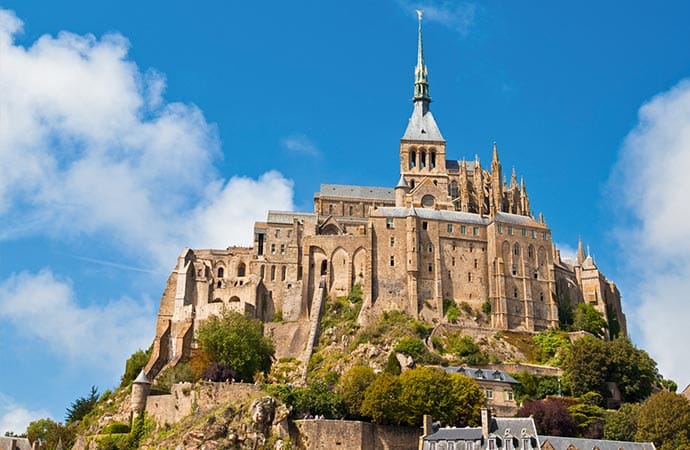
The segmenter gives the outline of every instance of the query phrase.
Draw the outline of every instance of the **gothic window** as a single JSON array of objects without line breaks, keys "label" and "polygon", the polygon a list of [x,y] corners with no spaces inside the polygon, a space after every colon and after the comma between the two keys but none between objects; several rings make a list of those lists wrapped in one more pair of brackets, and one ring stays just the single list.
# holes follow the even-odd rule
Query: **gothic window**
[{"label": "gothic window", "polygon": [[219,278],[223,278],[224,276],[224,269],[223,267],[219,267],[217,270],[217,277]]},{"label": "gothic window", "polygon": [[449,193],[452,199],[454,199],[458,197],[459,196],[458,185],[456,181],[452,181],[450,184],[449,188],[450,192]]},{"label": "gothic window", "polygon": [[520,248],[518,243],[515,243],[513,249],[513,254],[517,256],[520,254]]},{"label": "gothic window", "polygon": [[415,150],[413,150],[410,152],[409,163],[409,168],[414,168],[416,165],[416,160],[417,154]]},{"label": "gothic window", "polygon": [[528,256],[531,260],[534,256],[534,249],[532,245],[529,245],[528,248]]},{"label": "gothic window", "polygon": [[240,262],[238,266],[237,273],[238,277],[244,277],[246,274],[246,267],[244,263],[242,262]]}]

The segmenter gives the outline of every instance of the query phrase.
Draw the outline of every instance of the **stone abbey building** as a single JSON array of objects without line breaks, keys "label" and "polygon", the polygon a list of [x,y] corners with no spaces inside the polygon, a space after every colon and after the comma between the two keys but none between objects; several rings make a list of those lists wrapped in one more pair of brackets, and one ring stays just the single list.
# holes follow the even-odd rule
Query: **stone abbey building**
[{"label": "stone abbey building", "polygon": [[314,197],[314,212],[269,211],[266,220],[255,224],[253,246],[205,250],[184,249],[170,277],[160,305],[153,356],[145,371],[151,376],[189,354],[197,325],[226,307],[269,322],[281,314],[283,323],[293,323],[292,331],[280,337],[293,353],[301,355],[327,296],[344,296],[357,283],[363,290],[362,322],[387,310],[399,310],[428,322],[444,322],[443,299],[467,304],[479,310],[486,301],[491,303],[491,327],[500,330],[536,331],[559,326],[559,308],[587,301],[612,321],[615,317],[623,334],[627,333],[617,286],[606,279],[580,245],[575,261],[562,260],[552,241],[551,232],[541,215],[535,219],[523,179],[519,183],[514,171],[506,183],[495,142],[489,168],[483,168],[478,158],[471,161],[448,159],[446,142],[431,112],[427,68],[424,61],[420,23],[414,85],[413,111],[399,145],[400,179],[395,187],[375,187],[323,184]]}]

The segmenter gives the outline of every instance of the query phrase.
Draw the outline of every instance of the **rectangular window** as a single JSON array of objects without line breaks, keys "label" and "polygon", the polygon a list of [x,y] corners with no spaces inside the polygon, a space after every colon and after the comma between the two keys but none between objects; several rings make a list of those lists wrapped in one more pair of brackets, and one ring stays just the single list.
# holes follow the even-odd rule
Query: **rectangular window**
[{"label": "rectangular window", "polygon": [[468,273],[468,282],[472,282],[472,274],[470,273]]},{"label": "rectangular window", "polygon": [[453,225],[452,224],[448,224],[447,227],[447,231],[450,233],[452,233],[453,229]]},{"label": "rectangular window", "polygon": [[514,227],[510,226],[508,228],[508,234],[512,236],[513,234],[513,228]]},{"label": "rectangular window", "polygon": [[513,396],[513,392],[511,391],[504,391],[504,400],[509,401],[513,401],[514,397]]},{"label": "rectangular window", "polygon": [[428,252],[431,253],[433,252],[433,247],[434,246],[430,245],[428,247]]},{"label": "rectangular window", "polygon": [[276,252],[276,246],[275,244],[271,244],[271,254],[275,254]]},{"label": "rectangular window", "polygon": [[281,231],[280,229],[276,229],[275,232],[275,237],[278,238],[280,237],[280,231]]},{"label": "rectangular window", "polygon": [[526,237],[526,232],[527,230],[523,228],[521,231],[522,237]]},{"label": "rectangular window", "polygon": [[288,230],[287,233],[287,238],[291,238],[292,234],[292,230]]},{"label": "rectangular window", "polygon": [[502,234],[503,230],[502,224],[498,224],[497,227],[499,235],[500,234]]},{"label": "rectangular window", "polygon": [[430,262],[428,265],[428,272],[433,272],[433,266]]},{"label": "rectangular window", "polygon": [[395,243],[395,237],[390,237],[390,247],[394,247]]},{"label": "rectangular window", "polygon": [[455,266],[455,257],[452,257],[451,261],[451,265],[454,266]]},{"label": "rectangular window", "polygon": [[258,255],[263,255],[264,251],[264,234],[262,233],[258,233],[257,238],[258,243],[257,244]]},{"label": "rectangular window", "polygon": [[474,268],[477,269],[478,267],[478,260],[476,259],[474,259]]},{"label": "rectangular window", "polygon": [[488,400],[493,399],[493,390],[490,388],[486,388],[485,391],[485,395]]},{"label": "rectangular window", "polygon": [[394,256],[390,256],[390,266],[393,267],[395,266],[395,258]]},{"label": "rectangular window", "polygon": [[285,254],[285,246],[284,244],[280,244],[280,254]]},{"label": "rectangular window", "polygon": [[478,236],[479,234],[479,227],[473,227],[473,236]]},{"label": "rectangular window", "polygon": [[423,230],[427,230],[428,228],[428,222],[424,221],[422,223],[422,228]]},{"label": "rectangular window", "polygon": [[460,230],[462,235],[466,234],[466,226],[464,225],[462,225]]},{"label": "rectangular window", "polygon": [[354,209],[353,206],[349,206],[349,216],[353,216]]},{"label": "rectangular window", "polygon": [[392,218],[387,218],[386,221],[386,228],[389,229],[394,229],[394,219]]},{"label": "rectangular window", "polygon": [[542,232],[542,238],[543,240],[547,240],[547,234],[546,232]]},{"label": "rectangular window", "polygon": [[536,232],[535,230],[531,230],[531,235],[532,239],[536,239]]}]

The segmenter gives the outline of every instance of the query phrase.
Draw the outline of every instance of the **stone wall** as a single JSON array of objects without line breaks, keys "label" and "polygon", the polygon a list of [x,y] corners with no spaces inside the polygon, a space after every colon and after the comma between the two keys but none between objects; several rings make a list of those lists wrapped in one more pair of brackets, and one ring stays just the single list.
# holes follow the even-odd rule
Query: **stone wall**
[{"label": "stone wall", "polygon": [[259,387],[252,384],[240,383],[222,383],[202,382],[194,386],[190,383],[181,383],[173,385],[170,394],[149,396],[146,403],[146,413],[154,418],[158,424],[174,424],[193,412],[195,408],[204,409],[209,409],[230,401],[248,400],[262,393]]},{"label": "stone wall", "polygon": [[316,419],[318,420],[301,420],[295,421],[295,432],[292,438],[300,449],[313,450],[407,450],[417,449],[421,430],[416,428],[387,426],[364,422],[354,421]]}]

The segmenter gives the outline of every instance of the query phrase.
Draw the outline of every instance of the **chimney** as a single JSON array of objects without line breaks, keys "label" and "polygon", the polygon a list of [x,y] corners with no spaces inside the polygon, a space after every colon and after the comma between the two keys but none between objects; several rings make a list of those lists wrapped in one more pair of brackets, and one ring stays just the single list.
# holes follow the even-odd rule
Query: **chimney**
[{"label": "chimney", "polygon": [[481,420],[482,434],[485,439],[488,439],[491,423],[491,414],[488,408],[481,408]]},{"label": "chimney", "polygon": [[419,438],[418,450],[422,450],[424,445],[424,438],[429,435],[433,433],[433,420],[431,415],[423,414],[422,434]]}]

